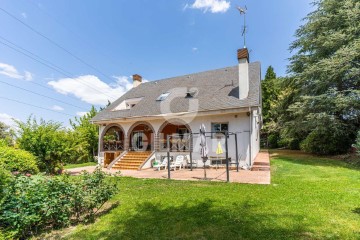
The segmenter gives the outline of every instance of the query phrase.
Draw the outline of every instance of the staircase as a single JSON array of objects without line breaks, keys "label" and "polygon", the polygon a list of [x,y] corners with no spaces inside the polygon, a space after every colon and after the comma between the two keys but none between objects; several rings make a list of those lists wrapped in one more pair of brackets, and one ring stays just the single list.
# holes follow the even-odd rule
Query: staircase
[{"label": "staircase", "polygon": [[123,156],[120,160],[113,165],[112,169],[123,170],[138,170],[139,168],[149,156],[150,156],[152,152],[150,151],[145,151],[139,152],[129,151],[128,153]]},{"label": "staircase", "polygon": [[253,167],[252,165],[251,171],[270,171],[270,163],[264,162],[254,162]]}]

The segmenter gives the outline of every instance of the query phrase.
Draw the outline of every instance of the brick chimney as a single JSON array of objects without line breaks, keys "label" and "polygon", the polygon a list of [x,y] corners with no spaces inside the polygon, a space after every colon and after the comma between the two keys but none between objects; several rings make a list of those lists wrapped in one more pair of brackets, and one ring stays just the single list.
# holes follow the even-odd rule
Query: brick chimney
[{"label": "brick chimney", "polygon": [[142,83],[142,76],[138,75],[139,74],[135,74],[132,76],[133,80],[133,88],[137,87],[138,86]]},{"label": "brick chimney", "polygon": [[238,49],[237,54],[238,61],[239,65],[239,99],[243,99],[248,97],[249,89],[249,53],[247,48],[241,48],[243,49]]}]

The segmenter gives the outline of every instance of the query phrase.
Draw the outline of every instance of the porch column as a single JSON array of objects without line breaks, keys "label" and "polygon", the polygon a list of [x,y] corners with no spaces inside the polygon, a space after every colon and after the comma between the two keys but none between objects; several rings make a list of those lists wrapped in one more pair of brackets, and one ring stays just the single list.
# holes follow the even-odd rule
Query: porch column
[{"label": "porch column", "polygon": [[159,135],[161,134],[154,134],[154,150],[156,151],[160,151],[159,139]]},{"label": "porch column", "polygon": [[129,150],[130,144],[130,138],[127,134],[125,137],[124,144],[124,150],[127,151]]}]

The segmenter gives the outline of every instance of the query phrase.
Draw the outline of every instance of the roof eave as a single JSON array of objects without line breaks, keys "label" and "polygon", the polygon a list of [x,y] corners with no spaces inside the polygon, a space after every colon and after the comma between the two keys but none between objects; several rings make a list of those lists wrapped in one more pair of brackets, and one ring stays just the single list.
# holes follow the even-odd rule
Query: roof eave
[{"label": "roof eave", "polygon": [[224,109],[202,110],[194,112],[188,112],[172,113],[168,114],[152,115],[140,116],[126,117],[107,119],[95,120],[91,120],[92,123],[100,125],[106,123],[117,121],[124,121],[122,122],[130,121],[138,119],[147,120],[164,119],[180,117],[194,117],[194,113],[197,116],[219,115],[234,113],[237,113],[246,112],[250,109],[254,107],[260,107],[260,105],[254,105],[252,106],[244,107],[230,108]]}]

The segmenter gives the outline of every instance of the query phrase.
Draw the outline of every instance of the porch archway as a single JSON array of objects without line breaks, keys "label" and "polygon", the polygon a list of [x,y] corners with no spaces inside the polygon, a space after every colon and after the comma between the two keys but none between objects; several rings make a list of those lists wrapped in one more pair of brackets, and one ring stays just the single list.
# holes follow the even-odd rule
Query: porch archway
[{"label": "porch archway", "polygon": [[144,121],[140,121],[135,123],[130,127],[130,128],[127,135],[129,141],[128,145],[130,151],[152,151],[154,148],[154,144],[155,134],[156,134],[153,127],[150,123]]},{"label": "porch archway", "polygon": [[121,125],[117,124],[111,124],[107,126],[106,127],[102,132],[100,143],[100,147],[101,151],[123,151],[124,149],[125,132]]},{"label": "porch archway", "polygon": [[184,121],[180,119],[170,119],[172,120],[165,121],[160,127],[158,132],[159,144],[159,150],[162,151],[166,151],[167,147],[167,136],[172,135],[172,137],[170,140],[170,147],[172,151],[188,151],[192,148],[190,135],[192,132],[190,126]]}]

